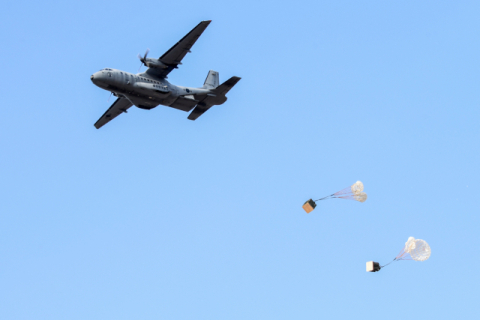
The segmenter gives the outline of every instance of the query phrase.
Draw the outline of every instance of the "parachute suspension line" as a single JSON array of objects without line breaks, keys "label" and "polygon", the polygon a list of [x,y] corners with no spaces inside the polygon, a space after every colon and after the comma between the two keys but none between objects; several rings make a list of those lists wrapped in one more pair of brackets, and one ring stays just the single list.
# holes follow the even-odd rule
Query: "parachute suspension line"
[{"label": "parachute suspension line", "polygon": [[397,260],[413,260],[409,258],[408,259],[409,253],[410,252],[405,251],[405,248],[403,248],[400,252],[395,258]]},{"label": "parachute suspension line", "polygon": [[393,260],[385,265],[384,265],[379,268],[383,268],[396,261],[397,261],[397,258],[394,258]]},{"label": "parachute suspension line", "polygon": [[336,195],[334,194],[318,199],[313,201],[315,202],[331,198],[336,198],[332,196]]},{"label": "parachute suspension line", "polygon": [[332,199],[343,199],[354,200],[358,201],[363,202],[367,199],[367,195],[363,193],[357,195],[353,194],[336,194],[336,193],[319,199],[313,201],[315,202],[323,200]]},{"label": "parachute suspension line", "polygon": [[412,260],[413,259],[405,258],[399,258],[397,257],[393,259],[393,260],[386,264],[380,267],[381,268],[383,268],[396,261],[408,260]]},{"label": "parachute suspension line", "polygon": [[335,199],[333,198],[342,199],[346,199],[353,200],[361,202],[365,202],[367,198],[367,194],[363,192],[362,192],[364,187],[362,182],[358,181],[356,183],[351,186],[348,187],[334,193],[325,197],[316,200],[312,200],[315,202],[328,199]]}]

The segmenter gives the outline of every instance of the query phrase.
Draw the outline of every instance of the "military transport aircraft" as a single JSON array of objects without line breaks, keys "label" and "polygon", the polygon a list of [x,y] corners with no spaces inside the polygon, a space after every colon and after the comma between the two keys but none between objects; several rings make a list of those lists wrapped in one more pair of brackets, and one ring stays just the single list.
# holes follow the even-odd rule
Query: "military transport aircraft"
[{"label": "military transport aircraft", "polygon": [[147,58],[148,50],[143,57],[139,56],[141,63],[149,68],[143,73],[134,74],[119,70],[107,68],[95,73],[91,77],[91,81],[100,88],[110,91],[118,98],[94,125],[98,129],[122,113],[127,113],[127,109],[134,105],[142,109],[150,110],[160,104],[188,112],[192,110],[187,119],[195,120],[214,105],[222,105],[227,99],[226,94],[241,78],[234,76],[219,86],[219,73],[211,70],[208,74],[203,86],[199,88],[182,87],[170,84],[166,79],[168,74],[182,64],[181,61],[197,40],[212,20],[201,22],[177,43],[158,59]]}]

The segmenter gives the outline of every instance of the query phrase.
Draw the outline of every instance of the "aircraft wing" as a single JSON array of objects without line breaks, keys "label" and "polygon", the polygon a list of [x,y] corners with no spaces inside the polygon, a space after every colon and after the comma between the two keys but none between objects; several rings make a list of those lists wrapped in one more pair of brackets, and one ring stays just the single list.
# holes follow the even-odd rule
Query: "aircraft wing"
[{"label": "aircraft wing", "polygon": [[187,112],[191,110],[196,106],[199,101],[195,100],[192,98],[184,97],[180,96],[174,103],[170,105],[170,107],[178,109]]},{"label": "aircraft wing", "polygon": [[185,36],[158,59],[163,63],[169,67],[164,69],[149,68],[146,72],[162,78],[165,78],[173,69],[177,68],[186,54],[190,52],[190,50],[197,40],[208,26],[210,24],[211,20],[207,21],[202,21]]},{"label": "aircraft wing", "polygon": [[131,107],[132,103],[128,100],[124,98],[118,98],[102,116],[94,125],[97,129],[101,128],[104,125],[122,113],[127,111],[127,109]]}]

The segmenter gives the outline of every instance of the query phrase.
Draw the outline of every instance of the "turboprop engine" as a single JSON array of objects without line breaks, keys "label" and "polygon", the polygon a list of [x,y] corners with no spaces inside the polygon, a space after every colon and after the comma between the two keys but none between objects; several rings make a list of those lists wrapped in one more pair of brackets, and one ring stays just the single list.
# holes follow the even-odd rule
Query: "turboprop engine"
[{"label": "turboprop engine", "polygon": [[147,58],[147,57],[149,50],[148,48],[143,57],[139,54],[138,57],[144,66],[152,68],[165,69],[169,67],[163,63],[158,59],[151,58]]},{"label": "turboprop engine", "polygon": [[146,67],[164,69],[168,68],[168,66],[162,63],[160,60],[151,58],[147,58],[143,60],[142,61]]}]

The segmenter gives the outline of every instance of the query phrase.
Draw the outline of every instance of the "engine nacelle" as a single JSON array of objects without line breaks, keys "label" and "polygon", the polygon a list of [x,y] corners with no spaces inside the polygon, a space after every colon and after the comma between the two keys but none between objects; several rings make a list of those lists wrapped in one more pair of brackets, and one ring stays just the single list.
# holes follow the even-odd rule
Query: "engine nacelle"
[{"label": "engine nacelle", "polygon": [[147,58],[146,60],[145,58],[145,63],[148,67],[153,68],[164,69],[168,68],[168,66],[164,64],[159,60],[157,59]]}]

